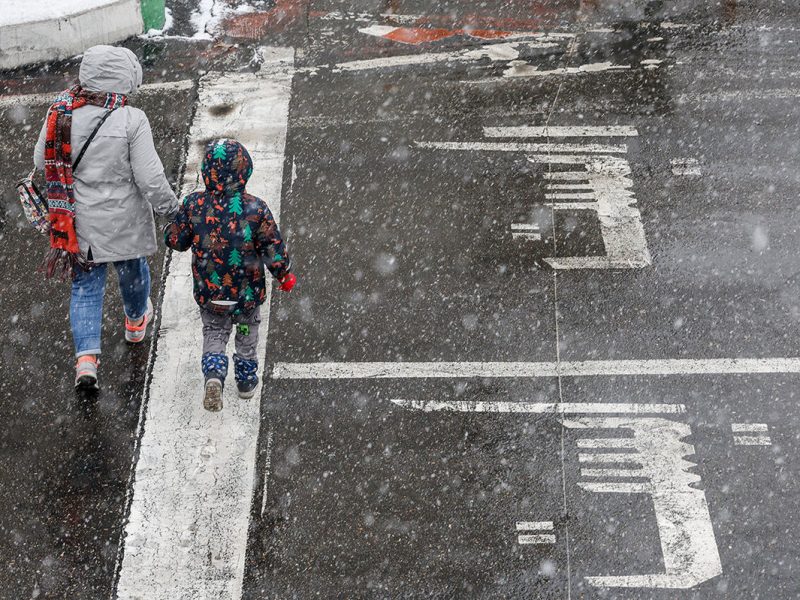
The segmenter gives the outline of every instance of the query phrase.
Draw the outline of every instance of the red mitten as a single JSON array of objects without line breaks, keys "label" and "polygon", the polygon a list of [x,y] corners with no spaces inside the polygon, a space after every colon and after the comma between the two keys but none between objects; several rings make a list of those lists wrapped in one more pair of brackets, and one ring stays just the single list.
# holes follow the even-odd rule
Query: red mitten
[{"label": "red mitten", "polygon": [[279,290],[286,292],[290,292],[296,284],[297,280],[296,276],[291,273],[287,273],[283,278],[279,279]]}]

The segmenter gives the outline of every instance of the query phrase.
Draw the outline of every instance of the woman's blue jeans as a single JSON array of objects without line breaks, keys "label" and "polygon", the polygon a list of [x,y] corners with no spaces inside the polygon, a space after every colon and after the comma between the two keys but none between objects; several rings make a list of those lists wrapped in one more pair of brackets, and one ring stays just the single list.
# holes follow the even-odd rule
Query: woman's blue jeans
[{"label": "woman's blue jeans", "polygon": [[[108,266],[108,263],[100,263],[87,270],[77,267],[73,278],[70,308],[70,320],[74,344],[77,358],[83,355],[98,355],[101,351],[101,334],[103,303]],[[130,260],[114,262],[117,273],[126,316],[133,321],[138,320],[146,313],[151,283],[149,268],[145,257]]]}]

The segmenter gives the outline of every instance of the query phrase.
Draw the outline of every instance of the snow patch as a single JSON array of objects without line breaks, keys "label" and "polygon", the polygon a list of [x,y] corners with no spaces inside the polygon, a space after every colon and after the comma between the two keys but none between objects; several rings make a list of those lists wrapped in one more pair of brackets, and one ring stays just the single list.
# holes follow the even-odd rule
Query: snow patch
[{"label": "snow patch", "polygon": [[3,0],[0,15],[0,27],[4,26],[35,22],[68,17],[117,3],[120,0],[72,0],[62,3],[53,2],[49,0]]}]

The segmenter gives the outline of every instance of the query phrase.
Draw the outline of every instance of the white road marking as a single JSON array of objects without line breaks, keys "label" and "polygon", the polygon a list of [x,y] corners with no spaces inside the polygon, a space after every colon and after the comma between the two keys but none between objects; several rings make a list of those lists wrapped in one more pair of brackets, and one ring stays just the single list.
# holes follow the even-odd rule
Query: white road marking
[{"label": "white road marking", "polygon": [[643,470],[639,467],[631,467],[623,469],[594,469],[590,468],[584,469],[580,469],[580,473],[582,477],[595,478],[631,478],[642,477]]},{"label": "white road marking", "polygon": [[691,158],[680,158],[671,160],[671,170],[674,175],[683,176],[701,176],[701,171],[697,159]]},{"label": "white road marking", "polygon": [[[578,458],[580,463],[612,462],[637,462],[636,454],[626,453],[579,453]],[[607,447],[599,444],[598,448]]]},{"label": "white road marking", "polygon": [[717,91],[706,93],[698,93],[678,95],[675,99],[677,104],[700,103],[739,102],[752,102],[762,100],[775,100],[794,99],[800,97],[800,88],[787,88],[765,89],[761,89],[752,89],[732,91],[729,92]]},{"label": "white road marking", "polygon": [[[241,596],[247,538],[255,476],[256,446],[260,422],[260,392],[251,401],[235,398],[235,384],[226,385],[224,411],[215,414],[203,410],[201,403],[203,379],[200,371],[201,326],[197,307],[192,297],[191,255],[174,252],[166,281],[160,336],[158,340],[128,522],[125,528],[124,551],[117,587],[119,600],[154,600],[178,598],[208,598],[238,600]],[[190,143],[182,189],[183,194],[195,189],[205,139],[234,136],[248,148],[256,166],[247,189],[268,201],[277,220],[279,216],[294,52],[291,48],[264,49],[265,61],[258,73],[209,73],[200,79],[197,113],[190,132]],[[265,306],[258,361],[264,366],[270,303]],[[231,103],[236,109],[224,115],[213,115],[208,109],[222,103]]]},{"label": "white road marking", "polygon": [[532,522],[521,521],[516,523],[516,531],[537,531],[548,530],[550,531],[554,529],[554,525],[552,521],[548,521]]},{"label": "white road marking", "polygon": [[379,18],[390,20],[399,23],[413,24],[419,22],[423,15],[401,14],[397,14],[389,12],[381,13],[376,15],[371,13],[355,13],[339,11],[332,11],[320,17],[321,20],[340,20],[372,22]]},{"label": "white road marking", "polygon": [[378,37],[382,37],[395,31],[401,28],[395,25],[382,25],[372,24],[365,27],[358,28],[358,32]]},{"label": "white road marking", "polygon": [[[410,25],[418,25],[422,23],[430,24],[438,15],[419,15],[389,12],[376,13],[358,12],[353,12],[334,10],[318,17],[321,20],[349,21],[371,23],[381,19],[391,22]],[[586,32],[597,33],[613,33],[617,30],[609,28],[602,23],[583,23],[578,33],[562,32],[548,32],[547,35],[555,36],[572,37]],[[438,16],[442,21],[449,22],[453,20],[451,16],[443,14]],[[476,23],[475,28],[486,29],[486,27]],[[778,30],[795,30],[792,28],[774,28]],[[649,25],[649,21],[640,23]],[[532,26],[534,26],[535,20],[532,20]]]},{"label": "white road marking", "polygon": [[658,68],[664,61],[657,59],[646,59],[639,62],[645,70],[653,70]]},{"label": "white road marking", "polygon": [[680,23],[665,21],[660,24],[661,29],[681,29],[694,28],[699,26],[697,24],[685,23]]},{"label": "white road marking", "polygon": [[[488,41],[492,39],[499,40],[517,40],[531,38],[542,41],[556,41],[575,38],[576,34],[570,33],[549,33],[529,31],[507,31],[491,30],[497,37],[487,37],[483,35],[475,35],[482,30],[458,28],[446,28],[447,33],[440,38],[432,40],[428,39],[414,40],[413,35],[415,31],[426,31],[426,29],[414,27],[409,28],[396,25],[380,25],[372,23],[368,26],[359,28],[360,33],[378,37],[386,38],[399,43],[414,44],[426,43],[457,36],[470,36]],[[393,38],[387,37],[396,32],[402,33],[406,31],[411,39]]]},{"label": "white road marking", "polygon": [[687,410],[683,404],[639,403],[542,403],[487,401],[421,401],[398,399],[391,399],[393,403],[404,408],[426,412],[442,411],[447,412],[508,413],[565,414],[681,414]]},{"label": "white road marking", "polygon": [[732,423],[731,428],[733,433],[764,433],[768,432],[768,424],[764,423]]},{"label": "white road marking", "polygon": [[362,379],[377,378],[529,378],[552,377],[611,376],[646,376],[740,374],[800,374],[800,357],[788,358],[729,358],[707,359],[651,359],[539,362],[331,362],[305,363],[274,363],[272,377],[278,379]]},{"label": "white road marking", "polygon": [[[565,67],[548,70],[539,70],[538,66],[529,64],[523,61],[513,61],[503,73],[503,78],[508,79],[542,77],[570,75],[577,75],[631,70],[631,65],[615,65],[610,62],[592,63],[581,65],[577,67]],[[494,78],[485,82],[495,82],[499,80]],[[474,83],[481,83],[481,81],[477,81]]]},{"label": "white road marking", "polygon": [[518,543],[522,545],[533,544],[556,544],[556,536],[553,534],[524,534],[522,535],[518,535]]},{"label": "white road marking", "polygon": [[[587,143],[550,143],[548,134],[548,143],[514,142],[474,142],[414,141],[416,147],[442,150],[477,151],[527,152],[529,162],[551,166],[556,164],[581,165],[582,170],[561,171],[549,169],[543,176],[547,179],[545,200],[570,200],[548,204],[554,211],[575,210],[590,210],[597,213],[605,250],[605,256],[549,257],[543,260],[555,270],[592,269],[626,269],[648,267],[652,262],[640,213],[632,190],[631,169],[626,159],[611,154],[625,154],[628,146]],[[484,128],[486,134],[503,134],[514,133],[534,137],[543,136],[552,130],[559,137],[587,137],[591,134],[602,137],[631,137],[636,128],[553,127],[545,126],[538,128]],[[512,229],[512,238],[541,239],[541,235],[514,234]],[[585,181],[580,186],[570,183],[578,180]],[[572,191],[563,191],[567,185]],[[581,153],[575,156],[566,153]]]},{"label": "white road marking", "polygon": [[262,498],[260,514],[262,518],[266,510],[268,491],[268,482],[271,475],[271,457],[273,438],[273,432],[271,428],[268,431],[265,453],[266,453],[263,478],[262,494]]},{"label": "white road marking", "polygon": [[623,145],[579,144],[549,143],[505,142],[470,142],[414,141],[415,147],[444,150],[463,151],[486,151],[542,153],[551,155],[542,157],[543,161],[552,158],[552,153],[611,154],[623,154],[627,152],[627,147]]},{"label": "white road marking", "polygon": [[[550,193],[546,193],[545,198],[549,200],[575,200],[594,201],[597,197],[595,192],[554,192]],[[583,202],[581,208],[592,208],[590,202]],[[582,187],[591,187],[591,184],[586,184]],[[551,184],[548,184],[547,188],[552,189]],[[555,206],[559,206],[559,204],[555,202]]]},{"label": "white road marking", "polygon": [[632,126],[548,126],[544,127],[530,126],[510,126],[506,127],[483,127],[484,136],[489,137],[540,138],[589,137],[638,137],[638,130]]},{"label": "white road marking", "polygon": [[[555,544],[556,540],[556,536],[551,533],[536,533],[532,534],[522,534],[518,535],[518,542],[520,545],[533,544]],[[535,531],[539,532],[546,531],[554,531],[554,525],[552,521],[532,522],[524,522],[516,522],[516,531]]]},{"label": "white road marking", "polygon": [[537,241],[541,241],[541,234],[539,225],[535,224],[521,223],[515,223],[511,225],[512,239],[525,239]]},{"label": "white road marking", "polygon": [[333,72],[355,72],[378,69],[394,68],[417,65],[463,62],[472,62],[487,58],[493,61],[505,62],[517,59],[521,48],[551,48],[559,45],[554,42],[535,41],[533,42],[509,42],[493,44],[487,44],[477,48],[448,52],[422,53],[384,57],[343,62],[333,65]]},{"label": "white road marking", "polygon": [[582,438],[577,441],[577,448],[611,448],[615,449],[624,448],[634,448],[635,446],[633,438]]},{"label": "white road marking", "polygon": [[772,444],[770,436],[766,435],[751,436],[745,435],[734,435],[734,445],[741,446],[769,446]]},{"label": "white road marking", "polygon": [[535,224],[521,223],[516,223],[511,225],[511,229],[517,231],[539,231],[539,226]]},{"label": "white road marking", "polygon": [[699,475],[689,472],[696,465],[684,458],[695,453],[694,447],[682,440],[691,435],[691,428],[686,424],[662,418],[583,417],[561,420],[565,427],[573,429],[611,429],[615,431],[629,431],[635,454],[608,454],[608,462],[620,462],[620,457],[634,457],[639,466],[625,469],[581,469],[581,476],[596,478],[645,478],[646,482],[579,482],[578,486],[587,491],[598,493],[644,493],[650,495],[653,501],[666,573],[640,575],[588,576],[587,582],[599,587],[619,587],[689,589],[721,574],[722,568],[705,494],[698,486],[702,480]]},{"label": "white road marking", "polygon": [[[632,189],[631,170],[629,163],[624,158],[611,156],[595,156],[573,157],[563,160],[556,155],[544,156],[528,156],[530,162],[552,164],[583,164],[585,171],[549,171],[543,176],[551,182],[575,181],[579,179],[587,181],[586,188],[591,189],[592,193],[558,192],[545,193],[546,199],[567,199],[592,200],[584,204],[566,203],[554,203],[550,206],[555,210],[593,210],[597,212],[605,249],[605,256],[557,257],[544,259],[553,269],[609,269],[642,268],[650,265],[652,261],[647,244],[644,228]],[[552,182],[545,186],[549,191]]]},{"label": "white road marking", "polygon": [[772,444],[767,423],[733,423],[731,426],[735,445],[748,446],[768,446]]},{"label": "white road marking", "polygon": [[[32,94],[6,95],[0,96],[0,109],[22,105],[26,106],[52,103],[55,98],[62,90],[49,92]],[[164,92],[176,92],[185,91],[193,88],[196,83],[192,80],[178,80],[178,81],[143,84],[136,93],[132,97],[135,103],[136,95],[147,95]]]}]

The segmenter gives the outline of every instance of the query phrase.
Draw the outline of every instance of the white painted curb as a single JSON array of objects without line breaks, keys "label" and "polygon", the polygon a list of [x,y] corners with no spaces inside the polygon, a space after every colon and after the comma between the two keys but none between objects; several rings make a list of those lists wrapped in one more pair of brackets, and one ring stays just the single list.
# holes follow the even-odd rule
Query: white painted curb
[{"label": "white painted curb", "polygon": [[55,16],[47,19],[0,25],[0,69],[8,69],[39,62],[64,59],[80,54],[91,46],[99,44],[112,44],[144,32],[139,0],[111,0],[96,6],[80,8],[73,14]]}]

